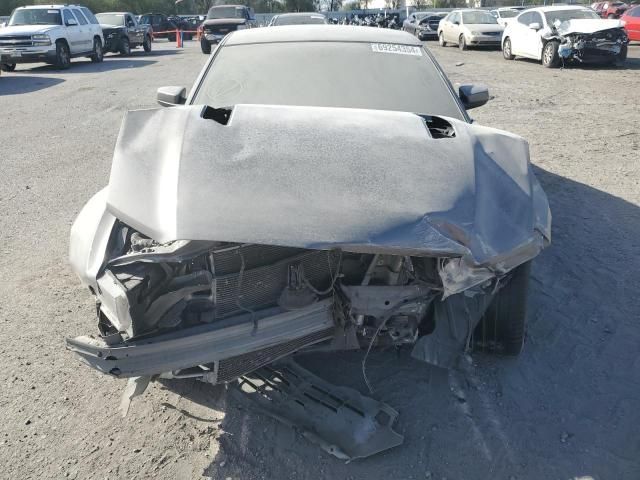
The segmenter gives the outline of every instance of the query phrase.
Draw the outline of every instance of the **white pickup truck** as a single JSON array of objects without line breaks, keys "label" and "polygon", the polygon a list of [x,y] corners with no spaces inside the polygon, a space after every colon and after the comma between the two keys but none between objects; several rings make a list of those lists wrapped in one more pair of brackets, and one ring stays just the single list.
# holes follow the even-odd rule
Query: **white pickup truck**
[{"label": "white pickup truck", "polygon": [[0,55],[3,59],[2,69],[12,71],[18,63],[32,63],[43,62],[52,64],[61,69],[69,68],[72,57],[89,57],[95,63],[103,61],[103,33],[98,21],[87,7],[75,5],[36,5],[16,8],[13,12],[6,26],[0,30]]}]

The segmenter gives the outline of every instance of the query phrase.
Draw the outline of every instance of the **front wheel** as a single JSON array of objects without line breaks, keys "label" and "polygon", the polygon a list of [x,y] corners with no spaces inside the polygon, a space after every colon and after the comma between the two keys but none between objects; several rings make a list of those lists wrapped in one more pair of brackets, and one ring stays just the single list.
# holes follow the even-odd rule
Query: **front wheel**
[{"label": "front wheel", "polygon": [[503,43],[503,49],[502,47],[503,55],[504,59],[509,60],[514,60],[515,56],[512,54],[512,50],[510,38],[506,38]]},{"label": "front wheel", "polygon": [[144,51],[148,53],[152,51],[152,40],[150,36],[148,35],[146,35],[143,43],[143,47]]},{"label": "front wheel", "polygon": [[56,45],[56,51],[55,66],[59,69],[64,70],[70,68],[70,52],[68,47],[66,43],[62,42],[58,42]]},{"label": "front wheel", "polygon": [[16,68],[16,64],[2,64],[0,67],[1,70],[7,72],[13,72]]},{"label": "front wheel", "polygon": [[211,53],[211,45],[207,40],[203,38],[200,43],[201,43],[201,47],[202,53],[207,54],[207,55]]},{"label": "front wheel", "polygon": [[94,63],[99,63],[103,61],[104,54],[102,46],[102,43],[100,39],[96,38],[95,40],[94,38],[93,54],[91,56],[91,61]]},{"label": "front wheel", "polygon": [[443,47],[446,47],[447,45],[446,40],[445,42],[443,34],[441,31],[438,36],[439,45]]},{"label": "front wheel", "polygon": [[131,51],[130,41],[129,41],[128,37],[123,37],[121,40],[120,50],[120,54],[124,56],[126,56],[130,55]]},{"label": "front wheel", "polygon": [[558,53],[559,43],[556,41],[549,41],[544,45],[542,53],[542,65],[548,68],[554,68],[558,66],[560,61]]},{"label": "front wheel", "polygon": [[459,44],[458,42],[459,49],[463,51],[466,50],[467,50],[467,46],[466,41],[464,34],[461,34],[459,38]]},{"label": "front wheel", "polygon": [[519,266],[513,270],[507,284],[499,290],[474,331],[474,344],[482,349],[511,356],[517,356],[522,350],[524,344],[526,329],[526,319],[528,288],[531,263],[530,261]]}]

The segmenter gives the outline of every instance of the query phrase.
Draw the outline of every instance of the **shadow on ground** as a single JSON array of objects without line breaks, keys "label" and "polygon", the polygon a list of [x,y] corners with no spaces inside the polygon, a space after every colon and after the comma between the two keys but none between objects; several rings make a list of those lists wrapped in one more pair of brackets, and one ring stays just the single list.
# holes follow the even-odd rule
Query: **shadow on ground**
[{"label": "shadow on ground", "polygon": [[28,69],[23,70],[24,66],[19,66],[15,73],[20,74],[20,72],[27,71],[30,73],[51,73],[72,74],[80,74],[105,72],[122,69],[139,68],[151,65],[157,62],[150,60],[140,60],[128,57],[118,58],[112,58],[107,56],[103,62],[99,63],[93,63],[88,59],[73,59],[70,68],[66,70],[60,70],[52,65],[41,65]]},{"label": "shadow on ground", "polygon": [[45,89],[64,82],[64,80],[59,78],[32,76],[9,74],[2,74],[0,77],[0,96],[7,95],[14,95],[34,92]]},{"label": "shadow on ground", "polygon": [[[552,246],[534,262],[529,303],[529,332],[524,352],[518,360],[475,354],[457,370],[445,371],[411,359],[407,352],[377,352],[369,357],[367,373],[375,389],[373,396],[390,404],[401,413],[395,429],[406,437],[404,445],[373,457],[347,464],[327,454],[290,429],[233,401],[223,388],[192,383],[166,382],[167,387],[197,403],[225,411],[219,453],[203,474],[216,479],[234,478],[359,479],[383,478],[522,479],[591,477],[597,479],[635,480],[640,477],[640,440],[636,427],[640,420],[637,404],[640,400],[640,337],[637,326],[640,303],[638,296],[640,261],[640,206],[541,169],[534,168],[549,197],[554,217]],[[349,385],[367,394],[361,371],[362,351],[298,356],[298,363],[336,384]]]}]

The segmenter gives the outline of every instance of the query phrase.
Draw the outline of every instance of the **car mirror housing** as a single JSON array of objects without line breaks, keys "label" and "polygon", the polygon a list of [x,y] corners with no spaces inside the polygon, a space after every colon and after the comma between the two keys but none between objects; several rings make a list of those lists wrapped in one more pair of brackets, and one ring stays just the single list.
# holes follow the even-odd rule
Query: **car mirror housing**
[{"label": "car mirror housing", "polygon": [[540,23],[536,22],[532,23],[531,23],[527,26],[531,29],[536,30],[536,31],[541,29],[541,27]]},{"label": "car mirror housing", "polygon": [[460,86],[458,90],[459,96],[466,110],[482,106],[490,100],[488,87],[486,85],[478,84],[466,84]]},{"label": "car mirror housing", "polygon": [[185,104],[186,100],[186,88],[178,86],[167,86],[158,88],[157,93],[157,103],[164,107],[168,107]]}]

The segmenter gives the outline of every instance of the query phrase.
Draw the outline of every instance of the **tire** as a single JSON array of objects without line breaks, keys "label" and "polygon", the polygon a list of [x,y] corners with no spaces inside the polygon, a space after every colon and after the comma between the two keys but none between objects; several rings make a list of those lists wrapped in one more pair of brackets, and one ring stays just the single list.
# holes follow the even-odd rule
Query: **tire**
[{"label": "tire", "polygon": [[459,38],[459,44],[458,42],[459,49],[463,51],[467,50],[466,40],[464,36],[464,34],[461,34]]},{"label": "tire", "polygon": [[542,66],[549,68],[555,68],[559,65],[560,61],[558,53],[559,42],[555,41],[548,41],[544,46],[542,52]]},{"label": "tire", "polygon": [[616,17],[616,15],[612,14],[608,14],[607,17],[607,19],[615,19]]},{"label": "tire", "polygon": [[439,45],[443,47],[446,47],[447,45],[446,41],[444,41],[444,37],[442,32],[440,32],[438,36]]},{"label": "tire", "polygon": [[511,277],[506,285],[499,290],[474,331],[474,344],[483,350],[510,356],[516,356],[520,354],[523,348],[526,330],[526,323],[527,300],[531,261],[519,266],[512,271]]},{"label": "tire", "polygon": [[120,50],[119,48],[120,55],[125,56],[127,56],[131,54],[131,47],[130,42],[128,37],[124,37],[121,39],[120,46]]},{"label": "tire", "polygon": [[101,40],[99,38],[95,38],[94,41],[93,49],[93,53],[90,58],[93,63],[100,63],[103,61],[104,57],[104,53]]},{"label": "tire", "polygon": [[0,67],[1,70],[7,72],[11,72],[15,71],[17,65],[15,64],[2,64]]},{"label": "tire", "polygon": [[56,68],[62,70],[67,70],[70,66],[71,60],[69,48],[66,42],[60,41],[56,43],[56,51],[55,64]]},{"label": "tire", "polygon": [[201,47],[202,53],[209,55],[211,52],[211,45],[207,40],[203,38],[200,43],[201,43]]},{"label": "tire", "polygon": [[507,60],[514,60],[516,56],[512,54],[511,44],[511,40],[508,36],[504,41],[502,46],[503,58]]},{"label": "tire", "polygon": [[176,42],[176,35],[175,33],[173,34],[169,34],[168,37],[167,36],[169,42]]},{"label": "tire", "polygon": [[[617,63],[623,63],[626,61],[628,52],[628,46],[626,45],[622,45],[620,52],[616,57]],[[14,68],[15,70],[15,66],[14,64]]]},{"label": "tire", "polygon": [[148,53],[152,51],[152,40],[150,36],[148,35],[146,35],[143,44],[143,48],[146,53]]}]

